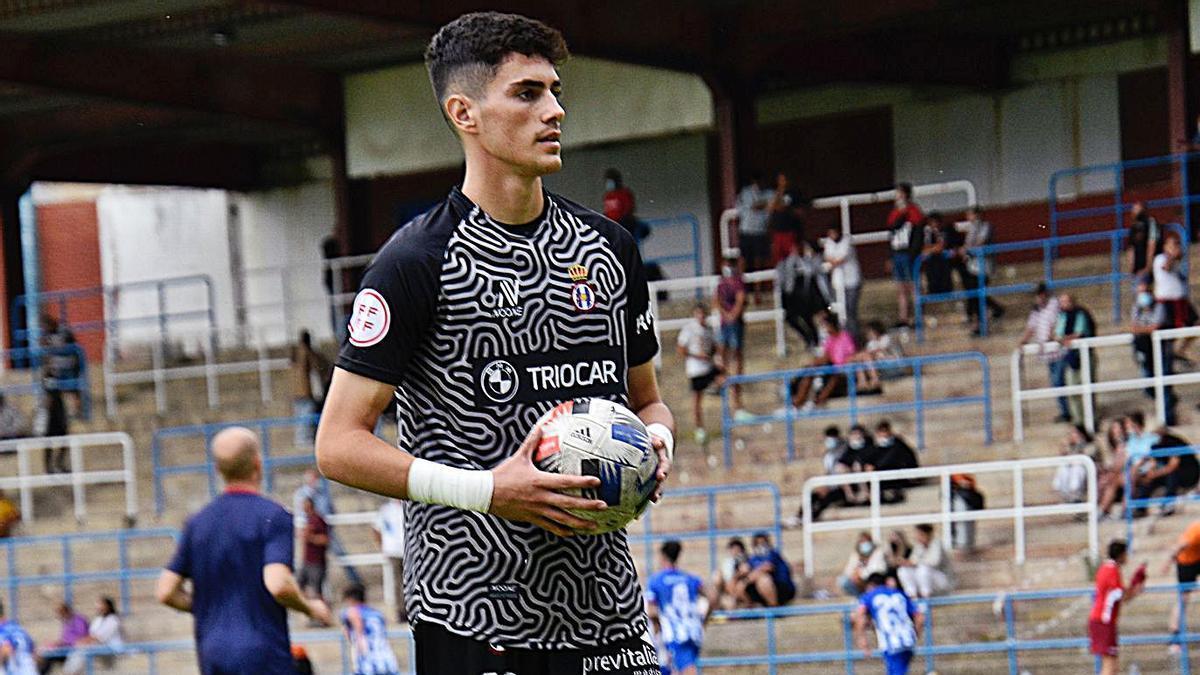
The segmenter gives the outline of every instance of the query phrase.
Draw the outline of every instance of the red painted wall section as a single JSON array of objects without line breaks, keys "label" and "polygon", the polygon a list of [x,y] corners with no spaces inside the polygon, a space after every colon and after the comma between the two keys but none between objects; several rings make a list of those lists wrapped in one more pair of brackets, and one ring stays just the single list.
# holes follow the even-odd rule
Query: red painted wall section
[{"label": "red painted wall section", "polygon": [[[44,292],[100,287],[102,283],[97,205],[91,201],[43,204],[37,207],[37,216],[42,283]],[[101,295],[89,295],[69,300],[64,307],[71,324],[86,322],[101,322],[103,318],[103,303]],[[99,363],[103,355],[104,336],[101,330],[77,331],[77,339],[87,354],[89,363]],[[53,315],[60,317],[63,310],[61,306],[43,307]]]}]

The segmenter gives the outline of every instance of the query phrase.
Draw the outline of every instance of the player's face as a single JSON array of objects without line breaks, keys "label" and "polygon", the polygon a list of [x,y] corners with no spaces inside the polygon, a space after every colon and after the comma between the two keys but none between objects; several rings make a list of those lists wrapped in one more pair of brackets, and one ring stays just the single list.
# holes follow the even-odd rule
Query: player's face
[{"label": "player's face", "polygon": [[558,99],[561,92],[561,84],[554,66],[542,57],[531,57],[514,53],[503,62],[478,103],[478,141],[486,152],[513,168],[518,175],[537,176],[549,174],[562,169],[560,127],[565,112]]}]

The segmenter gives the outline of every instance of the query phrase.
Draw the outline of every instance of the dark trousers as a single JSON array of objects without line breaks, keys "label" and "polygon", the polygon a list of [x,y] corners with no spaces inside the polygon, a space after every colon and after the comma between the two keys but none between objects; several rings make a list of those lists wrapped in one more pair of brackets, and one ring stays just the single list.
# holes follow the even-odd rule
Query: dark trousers
[{"label": "dark trousers", "polygon": [[[1137,335],[1134,339],[1134,352],[1135,358],[1143,377],[1153,377],[1154,373],[1152,347],[1149,336]],[[1163,372],[1164,376],[1173,374],[1173,341],[1162,341],[1162,350]],[[1167,413],[1167,425],[1175,425],[1175,416],[1174,411],[1177,400],[1171,386],[1165,386],[1164,391],[1165,405]],[[1149,398],[1155,398],[1155,391],[1153,387],[1147,387],[1144,391]]]},{"label": "dark trousers", "polygon": [[[964,290],[976,290],[979,286],[981,277],[987,279],[984,275],[978,275],[971,274],[964,263],[960,261],[955,267]],[[979,314],[979,304],[977,298],[972,297],[966,301],[966,312],[969,319],[976,320]],[[994,316],[1003,311],[1002,306],[989,296],[985,301],[987,309]]]}]

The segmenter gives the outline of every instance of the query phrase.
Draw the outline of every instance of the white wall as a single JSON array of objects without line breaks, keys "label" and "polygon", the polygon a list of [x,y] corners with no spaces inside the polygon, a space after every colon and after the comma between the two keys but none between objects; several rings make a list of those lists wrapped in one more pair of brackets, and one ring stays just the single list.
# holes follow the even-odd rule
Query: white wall
[{"label": "white wall", "polygon": [[[549,189],[601,212],[605,169],[612,167],[621,171],[624,181],[635,193],[638,216],[647,219],[693,214],[700,224],[701,260],[705,273],[712,272],[707,174],[706,136],[700,132],[661,138],[641,140],[584,149],[564,151],[564,169],[546,178]],[[645,242],[643,252],[646,258],[693,251],[691,230],[683,227],[673,227],[653,233]],[[664,265],[666,276],[677,278],[694,275],[691,264]]]}]

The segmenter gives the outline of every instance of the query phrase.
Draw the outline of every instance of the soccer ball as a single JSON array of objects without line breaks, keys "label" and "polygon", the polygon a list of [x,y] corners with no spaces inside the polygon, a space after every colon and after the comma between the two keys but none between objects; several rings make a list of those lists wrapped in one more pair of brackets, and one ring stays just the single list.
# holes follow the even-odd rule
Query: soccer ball
[{"label": "soccer ball", "polygon": [[606,501],[608,508],[603,511],[570,511],[576,516],[596,522],[599,527],[593,534],[599,534],[619,530],[640,516],[645,510],[656,486],[657,454],[653,449],[646,427],[633,412],[621,405],[600,398],[582,398],[560,404],[541,420],[542,437],[535,455],[535,465],[543,471],[571,475],[595,476],[601,480],[600,486],[594,489],[567,491],[578,496]]}]

